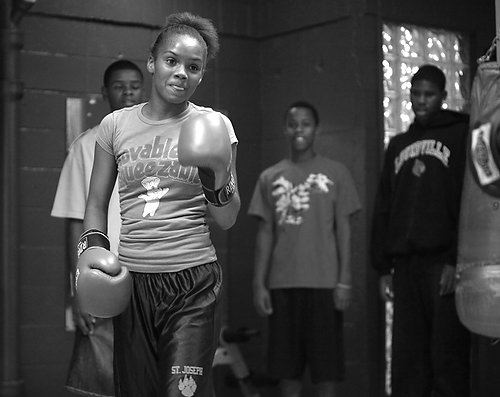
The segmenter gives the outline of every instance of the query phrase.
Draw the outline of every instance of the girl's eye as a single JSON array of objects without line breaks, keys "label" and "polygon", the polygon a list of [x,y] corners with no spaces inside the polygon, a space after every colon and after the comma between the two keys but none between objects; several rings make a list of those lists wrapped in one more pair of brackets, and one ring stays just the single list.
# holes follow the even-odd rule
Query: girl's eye
[{"label": "girl's eye", "polygon": [[191,65],[190,68],[191,71],[196,72],[200,71],[201,68],[197,65]]},{"label": "girl's eye", "polygon": [[171,58],[167,58],[165,62],[167,63],[165,64],[172,66],[173,64],[174,66],[176,62],[175,59]]}]

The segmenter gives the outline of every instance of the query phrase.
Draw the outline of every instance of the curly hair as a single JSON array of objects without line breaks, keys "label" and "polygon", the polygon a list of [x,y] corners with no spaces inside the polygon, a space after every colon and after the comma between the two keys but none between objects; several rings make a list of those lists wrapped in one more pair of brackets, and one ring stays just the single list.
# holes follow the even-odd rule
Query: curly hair
[{"label": "curly hair", "polygon": [[153,43],[150,51],[152,56],[156,57],[160,45],[170,34],[187,34],[192,36],[199,40],[202,44],[206,46],[207,57],[207,61],[213,59],[216,55],[219,49],[219,42],[217,30],[211,20],[188,12],[182,12],[180,13],[172,14],[168,16],[166,25],[162,29]]}]

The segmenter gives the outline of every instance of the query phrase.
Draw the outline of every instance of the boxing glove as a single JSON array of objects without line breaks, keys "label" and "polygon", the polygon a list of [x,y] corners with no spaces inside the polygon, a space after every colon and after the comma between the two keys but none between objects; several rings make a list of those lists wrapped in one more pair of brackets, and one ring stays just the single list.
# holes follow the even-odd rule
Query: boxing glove
[{"label": "boxing glove", "polygon": [[[120,265],[117,257],[106,248],[107,235],[96,230],[92,230],[83,233],[78,245],[79,255],[75,277],[76,298],[81,311],[96,317],[105,318],[113,317],[121,313],[129,303],[132,290],[132,280],[127,268]],[[104,246],[97,245],[101,242]],[[109,247],[109,240],[107,246]]]},{"label": "boxing glove", "polygon": [[178,145],[178,159],[181,165],[188,166],[197,166],[200,179],[205,197],[212,205],[220,207],[229,203],[234,195],[236,188],[234,178],[230,170],[232,155],[231,145],[227,129],[223,119],[218,113],[212,112],[192,117],[184,122],[181,128]]}]

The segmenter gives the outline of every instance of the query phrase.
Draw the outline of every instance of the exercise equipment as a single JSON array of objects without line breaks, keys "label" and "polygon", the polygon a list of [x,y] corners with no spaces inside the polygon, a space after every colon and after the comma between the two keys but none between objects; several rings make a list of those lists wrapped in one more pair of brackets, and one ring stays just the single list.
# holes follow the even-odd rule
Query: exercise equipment
[{"label": "exercise equipment", "polygon": [[489,58],[498,41],[497,37],[485,57],[480,58],[471,93],[471,115],[466,166],[463,185],[458,245],[457,280],[455,296],[457,312],[462,323],[471,331],[477,334],[500,339],[500,155],[500,67],[498,62],[489,62]]},{"label": "exercise equipment", "polygon": [[251,371],[248,366],[239,347],[239,344],[247,342],[252,338],[259,335],[259,331],[257,330],[244,327],[234,330],[224,326],[221,330],[219,338],[219,345],[214,356],[213,367],[222,366],[229,366],[232,374],[231,384],[237,386],[244,397],[261,397],[260,389],[266,387],[275,386],[278,382],[263,375],[259,375]]}]

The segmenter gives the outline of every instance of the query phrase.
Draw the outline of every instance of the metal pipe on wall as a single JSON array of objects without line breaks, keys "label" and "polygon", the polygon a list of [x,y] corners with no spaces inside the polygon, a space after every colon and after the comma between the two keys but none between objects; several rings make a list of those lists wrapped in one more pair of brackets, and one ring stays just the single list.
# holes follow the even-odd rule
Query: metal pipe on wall
[{"label": "metal pipe on wall", "polygon": [[2,186],[1,205],[1,233],[0,292],[1,296],[0,307],[0,348],[1,366],[0,397],[18,397],[23,395],[23,382],[20,371],[19,314],[19,305],[18,216],[19,209],[17,196],[18,166],[18,106],[22,93],[22,87],[18,79],[19,63],[19,54],[22,44],[19,22],[27,10],[33,5],[36,0],[15,0],[9,1],[1,0],[0,6],[1,53],[0,60],[0,75],[2,88],[1,103],[1,127],[0,134],[2,146],[2,163],[1,182]]},{"label": "metal pipe on wall", "polygon": [[[496,28],[496,36],[498,37],[500,34],[500,0],[495,0],[495,18],[496,24],[495,22]],[[496,51],[496,61],[500,63],[500,46],[497,40]]]}]

